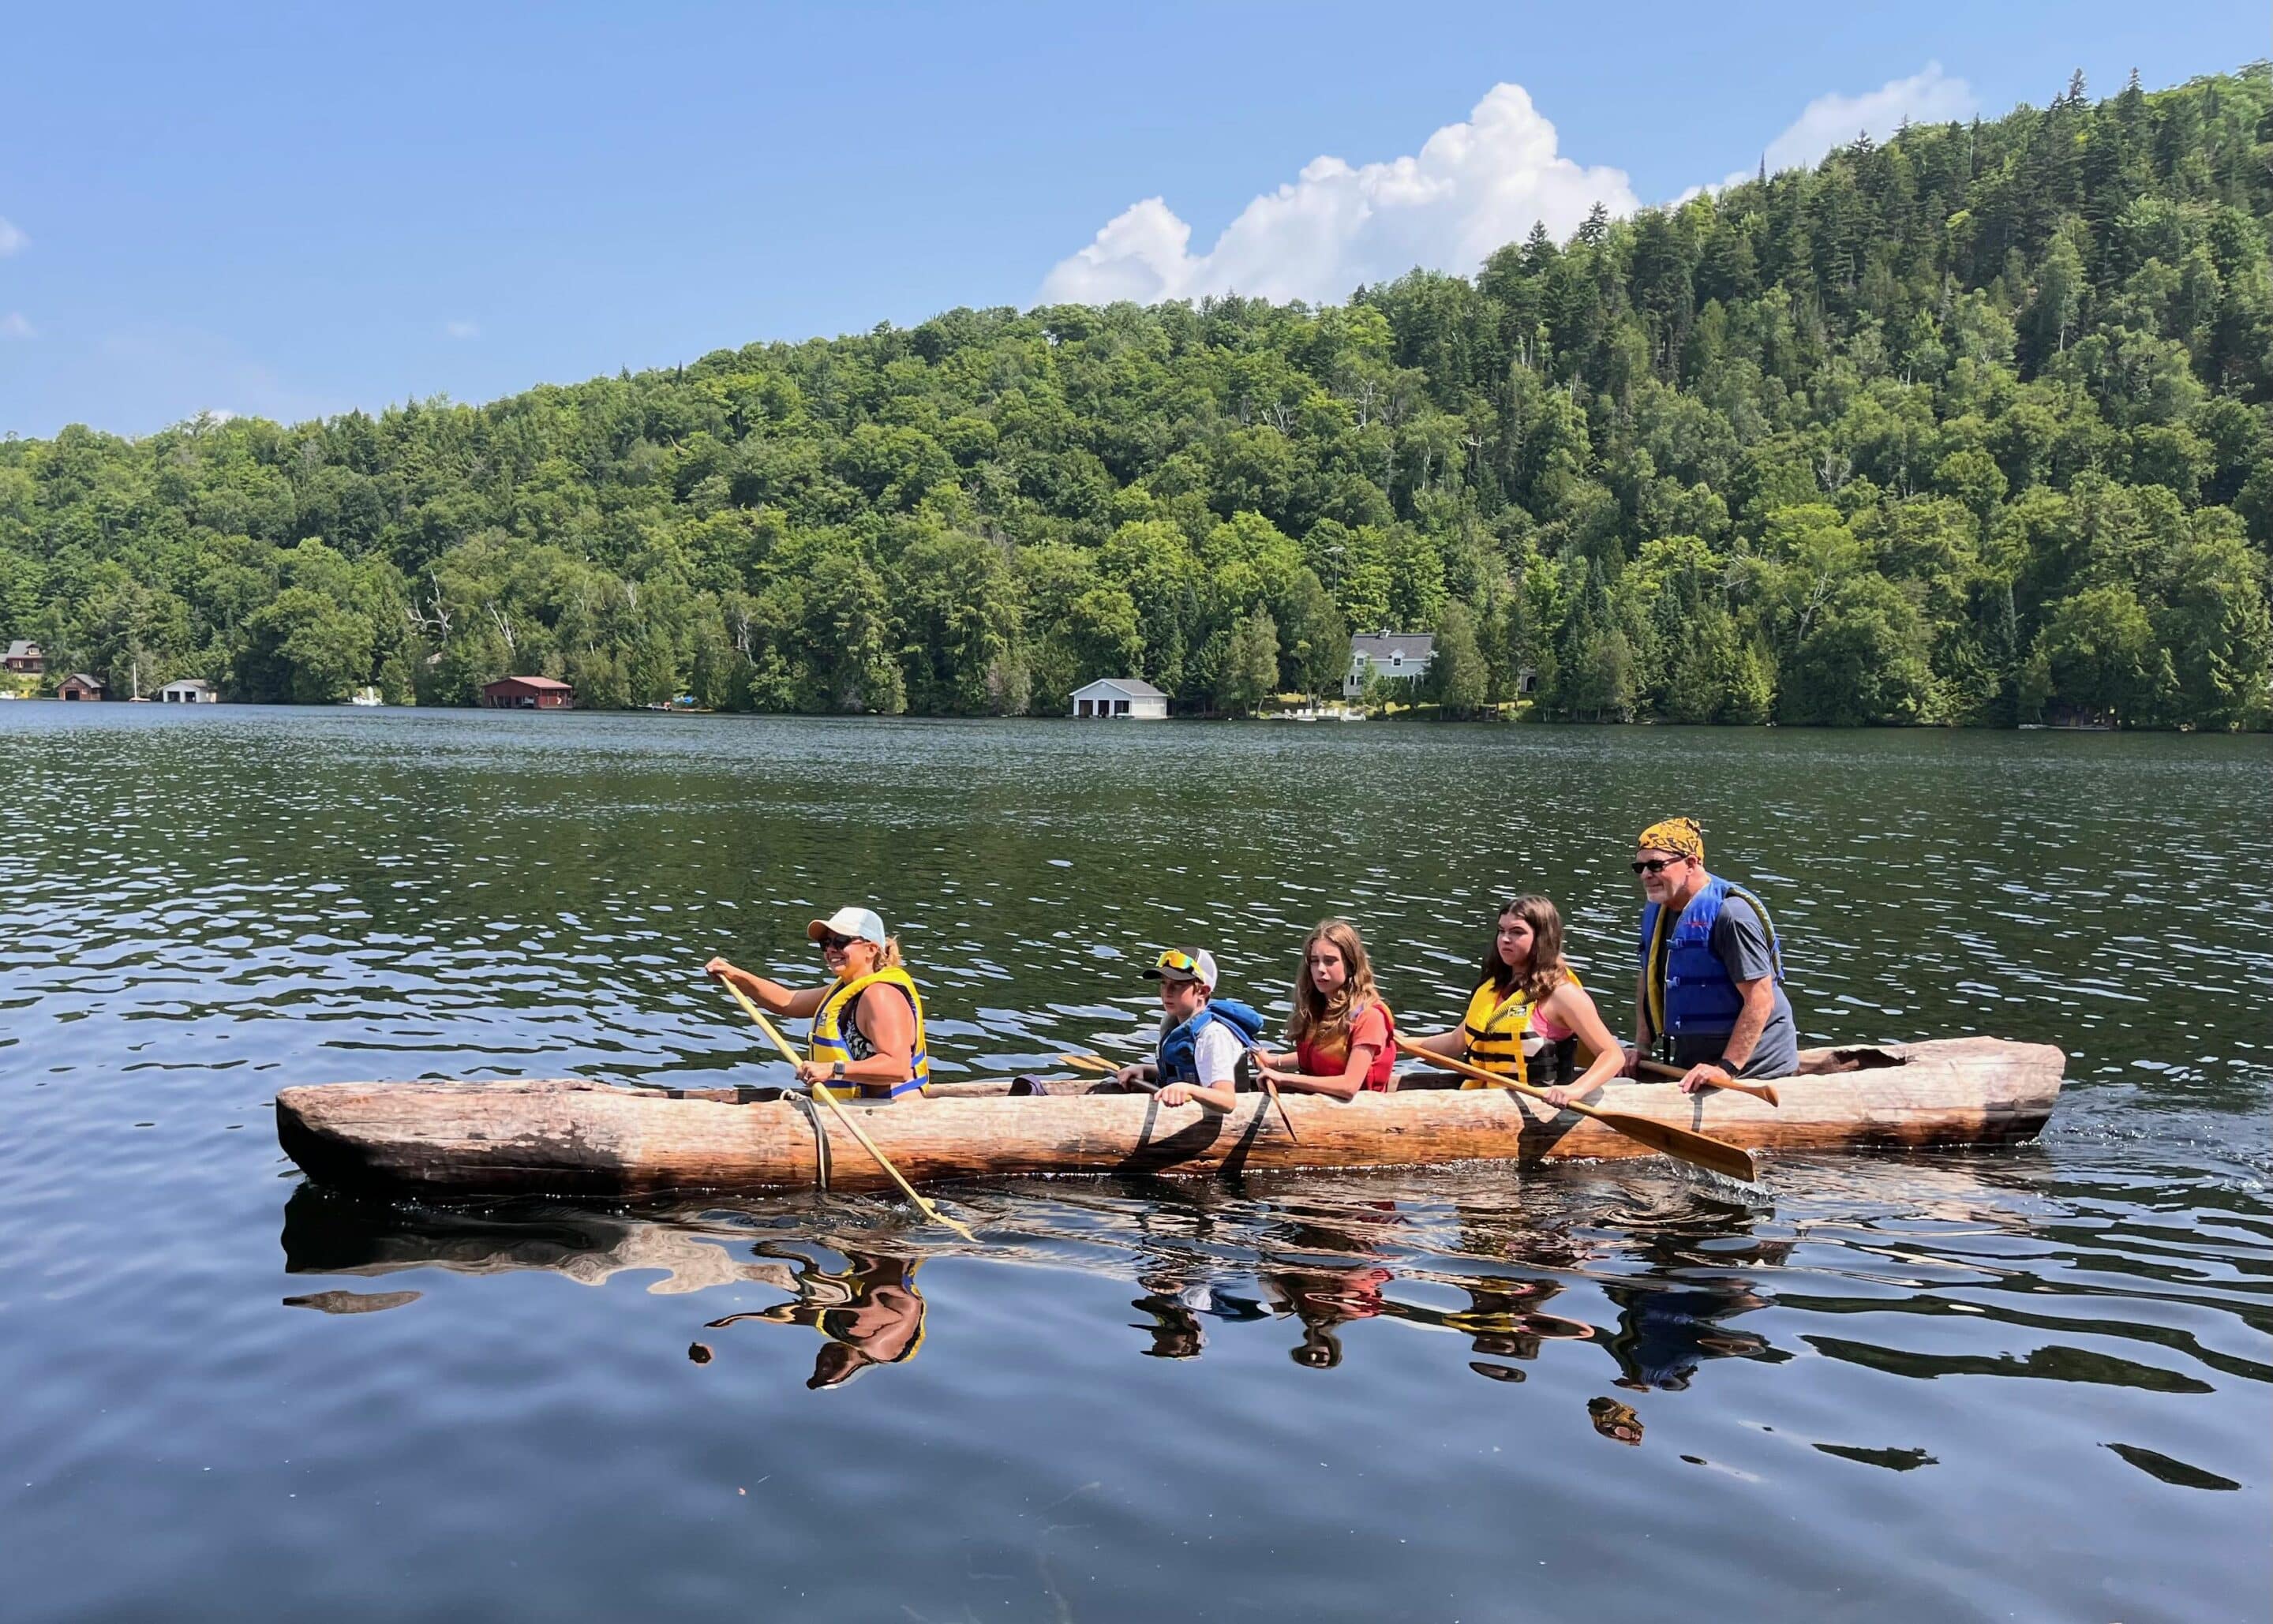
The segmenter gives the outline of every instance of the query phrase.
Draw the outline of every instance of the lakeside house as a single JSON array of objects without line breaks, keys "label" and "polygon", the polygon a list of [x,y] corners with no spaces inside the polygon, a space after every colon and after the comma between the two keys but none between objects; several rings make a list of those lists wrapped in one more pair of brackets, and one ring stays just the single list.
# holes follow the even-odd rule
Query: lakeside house
[{"label": "lakeside house", "polygon": [[4,657],[0,657],[0,667],[13,674],[39,676],[45,672],[44,652],[38,643],[25,640],[13,640],[8,645]]},{"label": "lakeside house", "polygon": [[107,685],[91,674],[80,672],[66,677],[57,686],[57,699],[67,701],[101,700],[107,697]]},{"label": "lakeside house", "polygon": [[218,703],[218,692],[212,684],[203,679],[178,679],[165,685],[160,689],[158,698],[162,703]]},{"label": "lakeside house", "polygon": [[510,676],[482,686],[482,704],[488,708],[547,709],[568,708],[574,704],[574,687],[556,679],[533,676]]},{"label": "lakeside house", "polygon": [[1168,698],[1165,692],[1143,680],[1131,678],[1099,678],[1076,690],[1072,696],[1072,715],[1076,718],[1166,719]]},{"label": "lakeside house", "polygon": [[1362,697],[1369,678],[1376,675],[1390,680],[1414,682],[1426,676],[1434,657],[1434,636],[1429,633],[1396,632],[1384,630],[1377,633],[1353,636],[1349,664],[1342,687],[1347,700]]}]

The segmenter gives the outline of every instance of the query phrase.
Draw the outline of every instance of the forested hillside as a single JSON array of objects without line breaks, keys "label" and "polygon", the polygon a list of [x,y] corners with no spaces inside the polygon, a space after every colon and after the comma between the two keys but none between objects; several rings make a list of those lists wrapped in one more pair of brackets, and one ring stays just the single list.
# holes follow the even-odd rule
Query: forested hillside
[{"label": "forested hillside", "polygon": [[2048,716],[2220,729],[2265,723],[2269,671],[2268,549],[2273,539],[2273,78],[2263,64],[2173,89],[2089,102],[2082,88],[1993,122],[1924,127],[1669,209],[1504,247],[1472,280],[1418,273],[1325,310],[1257,303],[953,311],[911,329],[716,352],[685,367],[529,392],[480,408],[433,401],[299,425],[206,419],[132,441],[80,428],[0,445],[0,637],[39,639],[51,662],[127,685],[199,675],[237,699],[325,701],[374,681],[394,700],[460,704],[508,670],[566,677],[588,705],[622,706],[692,693],[719,708],[1054,712],[1090,677],[1141,672],[1189,708],[1245,712],[1272,693],[1338,684],[1351,629],[1436,629],[1435,698],[1455,715],[1507,700],[1535,672],[1531,715],[1732,722],[2002,724]]}]

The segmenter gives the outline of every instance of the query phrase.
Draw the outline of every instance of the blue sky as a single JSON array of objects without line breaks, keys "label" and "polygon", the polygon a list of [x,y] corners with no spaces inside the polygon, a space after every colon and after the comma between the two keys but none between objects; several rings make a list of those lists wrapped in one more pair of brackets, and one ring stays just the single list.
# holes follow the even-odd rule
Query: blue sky
[{"label": "blue sky", "polygon": [[1084,13],[1039,5],[878,6],[17,7],[7,24],[0,156],[0,433],[45,436],[71,421],[138,434],[207,409],[296,418],[440,393],[469,401],[743,344],[911,322],[951,306],[1240,290],[1339,297],[1352,281],[1424,261],[1465,271],[1479,243],[1542,216],[1560,231],[1591,197],[1648,205],[1753,167],[1765,149],[1805,162],[1844,124],[2045,100],[2081,65],[2097,95],[2137,67],[2150,87],[2234,66],[2273,50],[2264,0],[2029,5],[1918,0],[1896,7],[1374,4],[1164,5]]}]

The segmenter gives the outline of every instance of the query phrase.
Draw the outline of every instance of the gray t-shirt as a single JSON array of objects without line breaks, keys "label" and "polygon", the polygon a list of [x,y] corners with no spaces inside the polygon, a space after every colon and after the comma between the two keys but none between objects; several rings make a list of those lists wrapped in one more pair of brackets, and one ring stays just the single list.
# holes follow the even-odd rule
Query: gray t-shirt
[{"label": "gray t-shirt", "polygon": [[[1774,976],[1774,960],[1767,932],[1757,909],[1733,892],[1726,899],[1709,936],[1709,946],[1737,982],[1750,981]],[[1740,1077],[1786,1077],[1796,1070],[1797,1052],[1796,1027],[1792,1011],[1781,984],[1772,983],[1774,998],[1770,1016]],[[1726,1048],[1726,1034],[1709,1033],[1675,1037],[1674,1063],[1685,1066],[1718,1060]]]}]

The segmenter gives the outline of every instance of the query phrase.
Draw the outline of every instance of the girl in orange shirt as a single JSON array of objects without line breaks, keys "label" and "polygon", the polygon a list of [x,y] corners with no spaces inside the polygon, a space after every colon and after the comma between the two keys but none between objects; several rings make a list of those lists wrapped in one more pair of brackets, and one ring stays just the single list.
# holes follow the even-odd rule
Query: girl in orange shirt
[{"label": "girl in orange shirt", "polygon": [[1394,1091],[1394,1018],[1377,993],[1367,954],[1356,929],[1347,922],[1334,918],[1317,924],[1304,944],[1302,963],[1295,983],[1288,1037],[1294,1045],[1292,1056],[1255,1049],[1252,1062],[1262,1075],[1282,1089],[1350,1100],[1362,1090]]}]

